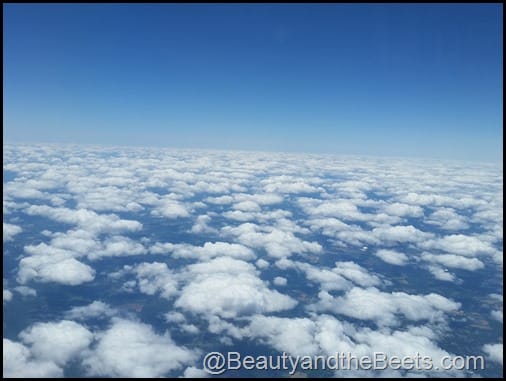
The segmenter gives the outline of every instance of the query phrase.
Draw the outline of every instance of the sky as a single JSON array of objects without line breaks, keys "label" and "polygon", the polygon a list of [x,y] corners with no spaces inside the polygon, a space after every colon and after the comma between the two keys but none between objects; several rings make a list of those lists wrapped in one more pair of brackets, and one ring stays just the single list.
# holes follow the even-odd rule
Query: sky
[{"label": "sky", "polygon": [[199,148],[427,157],[489,161],[502,161],[503,24],[501,4],[377,4],[276,4],[3,4],[3,75],[4,139],[9,142],[59,142]]}]

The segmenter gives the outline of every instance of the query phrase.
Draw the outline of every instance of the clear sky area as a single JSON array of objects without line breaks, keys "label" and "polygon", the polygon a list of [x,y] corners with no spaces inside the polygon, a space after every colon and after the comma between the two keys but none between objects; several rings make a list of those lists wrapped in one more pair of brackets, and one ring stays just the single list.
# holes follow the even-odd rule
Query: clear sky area
[{"label": "clear sky area", "polygon": [[4,4],[3,135],[7,142],[60,142],[326,153],[425,157],[493,161],[502,160],[503,114],[503,4],[377,4],[277,4],[145,4]]}]

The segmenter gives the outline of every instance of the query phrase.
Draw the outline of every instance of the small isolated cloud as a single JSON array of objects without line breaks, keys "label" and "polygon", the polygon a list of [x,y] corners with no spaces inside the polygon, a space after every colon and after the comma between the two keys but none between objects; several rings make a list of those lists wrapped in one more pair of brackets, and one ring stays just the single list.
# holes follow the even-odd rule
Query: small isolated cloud
[{"label": "small isolated cloud", "polygon": [[83,363],[90,376],[150,378],[167,376],[171,371],[178,370],[192,364],[198,359],[198,350],[190,350],[175,344],[168,332],[161,335],[154,332],[151,326],[141,323],[117,318],[113,318],[112,325],[105,331],[99,334],[97,343],[85,356]]},{"label": "small isolated cloud", "polygon": [[436,279],[443,281],[448,281],[452,282],[456,280],[456,278],[454,274],[448,271],[448,270],[436,265],[430,265],[426,267]]},{"label": "small isolated cloud", "polygon": [[33,250],[43,249],[39,254],[22,258],[19,263],[19,267],[17,279],[22,285],[31,280],[43,282],[54,282],[69,285],[77,285],[92,281],[95,276],[95,270],[89,266],[77,260],[70,254],[64,250],[51,248],[43,243],[33,248]]},{"label": "small isolated cloud", "polygon": [[63,320],[55,323],[37,323],[25,330],[21,332],[19,336],[26,345],[30,345],[31,354],[40,360],[51,361],[62,366],[89,346],[93,338],[93,334],[83,326],[72,321],[67,320]]},{"label": "small isolated cloud", "polygon": [[503,364],[503,346],[502,342],[497,344],[486,344],[483,346],[483,350],[486,354],[490,361],[496,362],[502,366]]},{"label": "small isolated cloud", "polygon": [[9,290],[3,289],[3,303],[7,302],[11,300],[12,300],[13,295],[11,291]]},{"label": "small isolated cloud", "polygon": [[72,308],[65,313],[66,318],[76,320],[86,320],[96,318],[109,318],[113,316],[117,313],[116,309],[112,308],[107,304],[101,301],[96,301],[84,306],[77,306]]},{"label": "small isolated cloud", "polygon": [[425,261],[430,262],[436,264],[442,265],[448,267],[462,269],[470,271],[473,271],[484,268],[484,264],[479,259],[475,258],[467,258],[459,255],[449,254],[440,254],[436,255],[428,253],[422,253],[421,258]]},{"label": "small isolated cloud", "polygon": [[22,228],[16,225],[3,222],[3,242],[7,242],[13,240],[13,237],[17,234],[19,234],[22,230]]},{"label": "small isolated cloud", "polygon": [[287,280],[286,278],[277,276],[278,277],[275,277],[273,281],[274,285],[281,286],[286,286],[287,284]]},{"label": "small isolated cloud", "polygon": [[377,251],[373,254],[375,255],[385,262],[393,265],[402,266],[406,265],[408,260],[408,257],[404,254],[397,251],[384,249],[381,249]]}]

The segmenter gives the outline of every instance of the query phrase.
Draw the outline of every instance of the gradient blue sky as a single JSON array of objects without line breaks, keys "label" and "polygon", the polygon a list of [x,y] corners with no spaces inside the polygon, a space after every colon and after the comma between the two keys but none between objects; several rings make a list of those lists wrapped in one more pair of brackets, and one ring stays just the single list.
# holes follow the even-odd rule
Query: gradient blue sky
[{"label": "gradient blue sky", "polygon": [[126,4],[37,5],[7,4],[4,8],[4,139],[10,142],[62,142],[291,151],[399,156],[399,155],[496,161],[502,158],[503,21],[501,4],[430,5],[260,4],[152,4],[148,5]]}]

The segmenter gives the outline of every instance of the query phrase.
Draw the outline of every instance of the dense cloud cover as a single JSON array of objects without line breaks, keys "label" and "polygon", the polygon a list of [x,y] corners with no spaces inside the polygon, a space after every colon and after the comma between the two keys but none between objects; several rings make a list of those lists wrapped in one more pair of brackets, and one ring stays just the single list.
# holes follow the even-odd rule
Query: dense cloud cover
[{"label": "dense cloud cover", "polygon": [[[4,355],[4,376],[125,376],[130,377],[203,376],[201,357],[211,351],[285,351],[293,355],[333,354],[337,351],[364,355],[379,351],[401,356],[418,352],[438,358],[445,355],[485,355],[489,361],[487,371],[473,375],[502,375],[502,204],[502,168],[491,164],[421,160],[248,152],[234,152],[64,145],[4,145]],[[381,375],[441,375],[444,371],[384,371]],[[453,376],[471,376],[474,372],[461,370],[444,373]],[[348,375],[369,375],[359,371]]]}]

